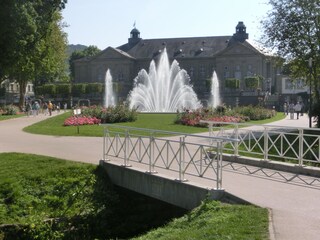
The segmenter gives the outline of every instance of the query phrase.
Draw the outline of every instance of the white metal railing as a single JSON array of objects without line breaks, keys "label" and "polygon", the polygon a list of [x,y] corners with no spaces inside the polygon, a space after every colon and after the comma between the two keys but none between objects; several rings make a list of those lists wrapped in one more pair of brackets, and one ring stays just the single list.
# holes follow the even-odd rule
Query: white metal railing
[{"label": "white metal railing", "polygon": [[211,137],[203,135],[187,134],[176,132],[172,132],[148,129],[136,128],[120,126],[112,124],[103,124],[104,128],[103,155],[103,160],[108,161],[110,157],[122,159],[124,167],[130,167],[133,162],[139,163],[147,167],[147,172],[151,174],[155,174],[156,170],[163,169],[169,170],[177,174],[176,180],[181,181],[186,181],[186,175],[191,175],[211,179],[217,182],[215,189],[222,189],[222,153],[223,145],[227,143],[233,144],[239,140],[223,137]]},{"label": "white metal railing", "polygon": [[320,163],[320,129],[316,129],[291,127],[271,125],[255,125],[243,123],[231,123],[208,121],[200,121],[203,123],[207,123],[209,127],[209,136],[214,137],[226,137],[239,139],[239,141],[224,145],[223,151],[226,151],[237,156],[245,155],[262,160],[276,160],[293,162],[301,166],[308,162]]}]

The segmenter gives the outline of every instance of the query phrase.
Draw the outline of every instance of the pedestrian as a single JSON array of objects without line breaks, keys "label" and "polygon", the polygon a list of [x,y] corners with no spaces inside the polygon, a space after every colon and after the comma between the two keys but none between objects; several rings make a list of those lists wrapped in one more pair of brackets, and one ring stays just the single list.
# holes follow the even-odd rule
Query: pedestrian
[{"label": "pedestrian", "polygon": [[67,103],[64,103],[64,112],[66,112],[67,108]]},{"label": "pedestrian", "polygon": [[301,114],[299,115],[303,116],[304,114],[304,104],[305,103],[301,102]]},{"label": "pedestrian", "polygon": [[32,113],[32,105],[30,101],[28,101],[26,105],[27,116],[29,117]]},{"label": "pedestrian", "polygon": [[284,114],[288,115],[288,106],[286,102],[285,102],[283,107],[284,109]]},{"label": "pedestrian", "polygon": [[290,119],[294,119],[294,106],[295,106],[293,102],[291,102],[289,106]]},{"label": "pedestrian", "polygon": [[48,105],[45,101],[43,105],[44,115],[46,116],[48,113]]},{"label": "pedestrian", "polygon": [[51,116],[52,115],[53,105],[51,102],[51,101],[48,102],[48,106],[49,116]]},{"label": "pedestrian", "polygon": [[56,109],[59,114],[60,111],[60,107],[61,109],[60,102],[58,102],[57,106],[56,104]]},{"label": "pedestrian", "polygon": [[302,107],[300,103],[298,101],[294,107],[294,109],[297,115],[297,119],[299,119],[299,117],[301,110]]}]

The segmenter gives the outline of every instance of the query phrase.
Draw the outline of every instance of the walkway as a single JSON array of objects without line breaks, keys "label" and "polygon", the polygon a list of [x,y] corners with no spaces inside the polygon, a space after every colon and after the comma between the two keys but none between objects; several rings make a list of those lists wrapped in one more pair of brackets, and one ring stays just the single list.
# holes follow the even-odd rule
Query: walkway
[{"label": "walkway", "polygon": [[[254,176],[243,173],[237,173],[230,171],[223,171],[223,186],[228,192],[257,205],[268,208],[272,210],[272,223],[274,239],[281,240],[309,240],[320,239],[320,189],[290,183],[275,179],[267,179],[256,175]],[[102,138],[98,137],[62,137],[38,135],[29,134],[21,131],[24,127],[49,117],[40,115],[36,117],[25,117],[3,121],[0,121],[0,152],[20,152],[47,155],[64,159],[72,160],[97,164],[102,157]],[[286,126],[308,127],[309,121],[306,115],[297,120],[291,120],[287,118],[272,124]],[[212,182],[210,183],[204,179],[196,178],[190,181],[197,181],[198,184],[210,187],[214,187]]]}]

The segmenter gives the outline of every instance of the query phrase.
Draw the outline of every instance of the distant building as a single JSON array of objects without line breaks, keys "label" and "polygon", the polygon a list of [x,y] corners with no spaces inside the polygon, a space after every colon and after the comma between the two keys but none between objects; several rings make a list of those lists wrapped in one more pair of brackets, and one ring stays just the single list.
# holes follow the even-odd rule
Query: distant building
[{"label": "distant building", "polygon": [[[162,51],[166,48],[171,63],[175,58],[179,63],[181,68],[185,69],[191,78],[191,82],[198,97],[205,105],[210,96],[210,80],[214,70],[216,72],[220,81],[220,90],[222,97],[222,101],[228,105],[247,104],[255,104],[264,99],[272,93],[280,93],[282,86],[280,70],[276,65],[276,58],[271,54],[265,51],[249,40],[249,36],[246,31],[246,27],[243,22],[239,22],[236,27],[233,35],[227,36],[154,39],[141,39],[139,30],[135,28],[130,32],[130,37],[127,43],[116,48],[109,47],[102,51],[96,56],[89,58],[83,58],[75,61],[75,83],[94,82],[104,82],[105,74],[109,68],[113,78],[115,91],[117,92],[118,102],[126,100],[128,94],[133,87],[133,80],[141,69],[145,69],[148,71],[151,60],[157,61]],[[261,76],[262,80],[257,88],[253,89],[246,86],[245,78],[252,76]],[[231,78],[240,80],[240,84],[239,88],[228,88],[226,85],[226,80]]]},{"label": "distant building", "polygon": [[[19,103],[20,89],[20,88],[19,84],[15,81],[10,81],[8,78],[0,83],[0,89],[1,89],[5,90],[0,92],[2,93],[0,96],[0,103],[5,104],[15,104]],[[25,97],[28,98],[33,98],[35,94],[34,93],[34,88],[32,83],[30,82],[28,82],[25,91]]]}]

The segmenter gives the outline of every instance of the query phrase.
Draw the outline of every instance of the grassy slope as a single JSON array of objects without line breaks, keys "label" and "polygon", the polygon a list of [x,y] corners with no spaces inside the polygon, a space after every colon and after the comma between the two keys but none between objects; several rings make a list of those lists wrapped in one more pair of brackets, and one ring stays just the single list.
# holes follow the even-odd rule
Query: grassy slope
[{"label": "grassy slope", "polygon": [[[103,126],[93,125],[95,126],[79,126],[79,135],[77,127],[72,126],[66,127],[62,126],[64,121],[71,113],[65,113],[55,117],[45,120],[25,128],[24,131],[31,133],[38,134],[50,135],[63,136],[102,136],[103,132]],[[116,125],[126,126],[140,128],[144,128],[161,130],[178,132],[189,133],[196,133],[205,132],[209,130],[207,128],[184,126],[185,125],[174,124],[176,114],[160,114],[157,113],[153,114],[139,114],[137,121],[133,122],[121,123],[117,123]],[[260,121],[252,121],[249,123],[256,124],[264,124],[282,119],[286,116],[279,112],[274,118]]]},{"label": "grassy slope", "polygon": [[201,204],[202,205],[183,217],[174,220],[164,227],[156,229],[135,239],[144,240],[150,239],[165,240],[183,240],[187,239],[194,240],[223,239],[252,240],[256,239],[257,240],[268,239],[268,228],[267,209],[264,209],[253,206],[243,205],[233,205],[223,204],[219,202],[208,201]]},{"label": "grassy slope", "polygon": [[[123,238],[129,238],[128,232],[133,230],[148,231],[145,225],[154,220],[159,218],[169,207],[158,209],[141,199],[137,201],[132,195],[124,196],[124,201],[120,200],[119,204],[115,204],[116,197],[103,198],[103,186],[97,185],[98,181],[109,188],[105,178],[100,180],[92,178],[97,167],[89,164],[77,163],[54,158],[36,155],[12,153],[0,153],[0,223],[32,223],[37,219],[64,216],[70,216],[87,213],[95,213],[95,208],[99,209],[99,214],[92,217],[91,222],[88,222],[88,230],[95,228],[98,233],[90,233],[91,238],[87,235],[80,239],[106,239],[118,237]],[[268,233],[268,213],[266,209],[250,206],[222,204],[218,202],[207,201],[193,211],[185,215],[181,218],[177,218],[167,225],[143,235],[139,239],[252,239],[267,239]],[[97,218],[107,203],[108,208],[104,210],[106,214],[101,216],[102,220]],[[110,227],[118,231],[110,235]],[[82,223],[78,227],[87,226]],[[94,187],[97,191],[92,193]],[[154,206],[160,206],[157,202]],[[40,239],[50,239],[45,237]]]}]

